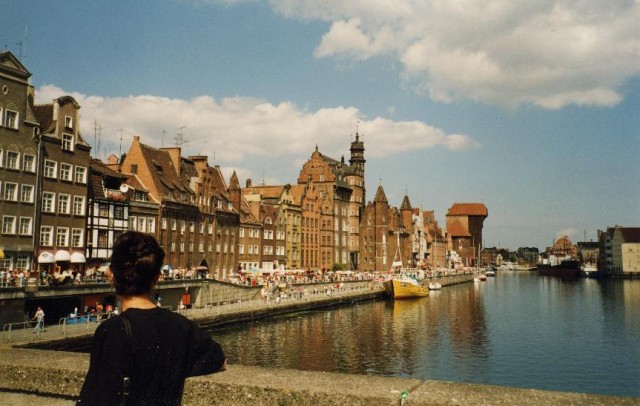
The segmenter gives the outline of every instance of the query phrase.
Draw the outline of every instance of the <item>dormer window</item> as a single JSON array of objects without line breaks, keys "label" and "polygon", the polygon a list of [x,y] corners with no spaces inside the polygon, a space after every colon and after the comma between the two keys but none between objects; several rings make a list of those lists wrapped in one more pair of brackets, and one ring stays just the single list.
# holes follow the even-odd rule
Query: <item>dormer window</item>
[{"label": "dormer window", "polygon": [[65,128],[69,129],[73,129],[73,118],[70,116],[65,116]]},{"label": "dormer window", "polygon": [[69,151],[73,151],[74,143],[74,136],[71,134],[63,133],[62,138],[62,150]]}]

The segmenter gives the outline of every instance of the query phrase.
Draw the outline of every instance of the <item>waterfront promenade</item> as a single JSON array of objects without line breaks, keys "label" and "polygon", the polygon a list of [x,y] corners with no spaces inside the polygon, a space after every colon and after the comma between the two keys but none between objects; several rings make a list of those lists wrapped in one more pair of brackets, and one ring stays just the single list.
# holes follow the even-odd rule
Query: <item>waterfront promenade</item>
[{"label": "waterfront promenade", "polygon": [[[457,404],[520,405],[563,404],[640,405],[640,399],[482,385],[411,379],[254,367],[230,364],[227,371],[203,377],[187,379],[183,401],[184,405],[397,405],[404,403],[408,405]],[[66,325],[49,326],[41,337],[26,336],[20,339],[16,336],[2,343],[0,350],[0,405],[71,405],[78,394],[88,367],[88,354],[84,353],[17,348],[13,346],[33,343],[42,344],[79,339],[85,340],[93,333],[96,323]],[[208,325],[217,325],[247,317],[258,317],[310,308],[332,306],[381,297],[382,287],[364,283],[356,287],[328,292],[321,288],[316,292],[308,290],[302,297],[288,297],[279,301],[235,300],[231,297],[222,297],[202,308],[186,310],[188,316]]]}]

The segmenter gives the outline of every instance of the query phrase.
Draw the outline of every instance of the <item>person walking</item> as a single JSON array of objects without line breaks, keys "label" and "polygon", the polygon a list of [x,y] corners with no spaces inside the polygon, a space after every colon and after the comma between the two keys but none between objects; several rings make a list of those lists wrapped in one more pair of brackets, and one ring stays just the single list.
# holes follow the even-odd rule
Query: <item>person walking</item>
[{"label": "person walking", "polygon": [[36,321],[36,325],[33,333],[38,334],[38,335],[44,331],[44,320],[45,314],[41,307],[39,305],[35,314],[33,318],[31,319]]},{"label": "person walking", "polygon": [[184,316],[156,306],[152,295],[153,289],[159,278],[165,253],[151,235],[130,231],[122,234],[114,244],[109,273],[122,306],[122,313],[106,320],[97,327],[93,340],[89,368],[76,405],[180,405],[185,379],[192,376],[204,375],[224,370],[226,366],[226,360],[220,344],[212,340],[210,335]]}]

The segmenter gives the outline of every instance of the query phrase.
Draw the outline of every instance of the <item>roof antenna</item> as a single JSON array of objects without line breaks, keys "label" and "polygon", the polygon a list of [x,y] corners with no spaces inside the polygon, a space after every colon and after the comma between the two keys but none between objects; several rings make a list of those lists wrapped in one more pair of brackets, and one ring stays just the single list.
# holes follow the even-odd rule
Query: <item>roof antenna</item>
[{"label": "roof antenna", "polygon": [[117,130],[120,131],[120,135],[119,142],[120,140],[119,151],[119,159],[122,155],[122,146],[123,134],[123,130],[122,128]]}]

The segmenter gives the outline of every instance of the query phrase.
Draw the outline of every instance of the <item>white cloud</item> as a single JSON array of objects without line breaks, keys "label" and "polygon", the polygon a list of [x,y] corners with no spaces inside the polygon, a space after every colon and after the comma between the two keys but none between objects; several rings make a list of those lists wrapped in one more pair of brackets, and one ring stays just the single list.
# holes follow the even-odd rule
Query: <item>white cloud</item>
[{"label": "white cloud", "polygon": [[569,239],[573,240],[573,238],[578,232],[578,230],[574,228],[571,227],[561,230],[556,233],[556,240],[565,236],[569,237]]},{"label": "white cloud", "polygon": [[[134,134],[140,135],[143,143],[153,146],[173,146],[180,127],[185,126],[182,132],[188,143],[184,149],[187,155],[201,154],[209,156],[213,164],[222,163],[237,170],[239,175],[273,179],[283,171],[297,171],[317,145],[323,153],[338,159],[347,150],[357,122],[365,140],[366,156],[378,157],[436,147],[452,150],[460,150],[478,147],[477,142],[465,135],[451,135],[420,121],[394,121],[384,118],[362,119],[357,108],[340,106],[320,109],[316,111],[306,111],[289,102],[274,104],[254,98],[240,97],[217,100],[209,96],[202,96],[189,100],[173,99],[148,95],[107,98],[66,92],[56,86],[46,85],[36,91],[37,103],[46,103],[65,94],[71,94],[81,106],[81,131],[86,140],[94,146],[94,154],[101,158],[119,151],[121,130],[123,135],[122,151],[126,152]],[[96,151],[95,122],[103,126],[100,134],[100,151]],[[246,166],[260,160],[262,173],[249,172]]]},{"label": "white cloud", "polygon": [[577,0],[561,2],[549,0],[515,2],[511,0],[430,0],[423,1],[401,0],[270,0],[272,7],[283,16],[291,18],[314,19],[330,22],[330,28],[322,37],[314,53],[318,57],[360,60],[382,55],[394,56],[404,68],[403,76],[435,100],[448,102],[463,98],[512,107],[524,104],[532,104],[548,109],[558,109],[571,104],[589,106],[613,106],[622,100],[620,89],[626,79],[640,74],[640,2],[628,0]]}]

